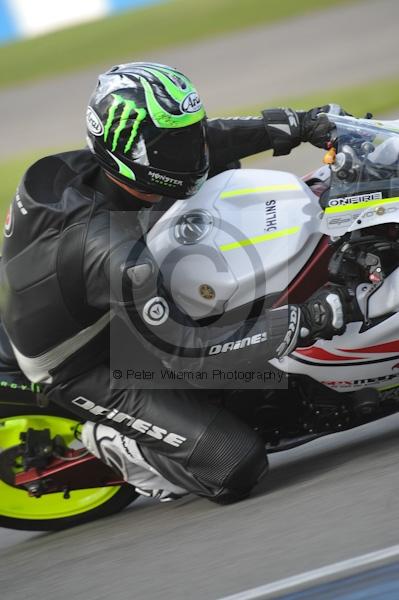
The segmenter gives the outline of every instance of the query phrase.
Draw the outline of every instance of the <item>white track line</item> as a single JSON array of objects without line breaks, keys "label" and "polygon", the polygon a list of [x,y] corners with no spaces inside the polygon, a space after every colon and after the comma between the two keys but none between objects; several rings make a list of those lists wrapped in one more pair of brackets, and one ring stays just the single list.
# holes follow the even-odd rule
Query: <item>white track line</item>
[{"label": "white track line", "polygon": [[283,579],[238,593],[221,598],[218,600],[257,600],[267,598],[276,593],[288,591],[292,588],[299,585],[314,582],[328,576],[342,574],[353,569],[377,563],[387,559],[399,556],[399,545],[395,545],[384,549],[328,565],[320,568],[297,575]]}]

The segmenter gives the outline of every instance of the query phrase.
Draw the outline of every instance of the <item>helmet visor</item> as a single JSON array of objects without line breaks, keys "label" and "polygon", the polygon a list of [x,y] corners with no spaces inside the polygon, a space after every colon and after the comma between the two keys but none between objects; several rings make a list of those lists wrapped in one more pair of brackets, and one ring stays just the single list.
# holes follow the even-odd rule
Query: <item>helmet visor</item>
[{"label": "helmet visor", "polygon": [[143,136],[146,141],[146,145],[148,160],[151,167],[165,171],[192,174],[203,172],[209,168],[209,154],[207,140],[205,123],[202,121],[186,127],[175,129],[161,129],[157,128],[151,124],[148,124]]}]

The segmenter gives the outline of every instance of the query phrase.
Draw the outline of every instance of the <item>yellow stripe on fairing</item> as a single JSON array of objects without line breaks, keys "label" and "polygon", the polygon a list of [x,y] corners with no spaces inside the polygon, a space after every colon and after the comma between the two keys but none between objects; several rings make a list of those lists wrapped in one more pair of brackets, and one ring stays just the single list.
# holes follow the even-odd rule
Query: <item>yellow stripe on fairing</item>
[{"label": "yellow stripe on fairing", "polygon": [[361,211],[367,208],[382,205],[394,203],[399,201],[399,197],[394,197],[394,198],[374,200],[370,201],[359,202],[358,204],[350,204],[339,206],[332,206],[325,208],[325,213],[328,214],[349,211]]},{"label": "yellow stripe on fairing", "polygon": [[219,246],[219,249],[224,252],[238,248],[261,243],[274,239],[278,238],[283,237],[297,233],[300,229],[300,227],[296,226],[294,227],[278,231],[249,238],[223,245]]},{"label": "yellow stripe on fairing", "polygon": [[296,184],[279,184],[275,185],[263,186],[251,188],[245,188],[227,191],[221,193],[220,198],[226,198],[238,196],[243,195],[249,195],[272,191],[282,191],[301,190],[301,187]]}]

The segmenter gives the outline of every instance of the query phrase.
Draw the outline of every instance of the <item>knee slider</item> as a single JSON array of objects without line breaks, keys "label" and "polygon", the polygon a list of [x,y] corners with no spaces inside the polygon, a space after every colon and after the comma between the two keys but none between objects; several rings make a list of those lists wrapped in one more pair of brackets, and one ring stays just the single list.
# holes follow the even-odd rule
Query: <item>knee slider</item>
[{"label": "knee slider", "polygon": [[189,460],[188,467],[194,476],[205,482],[212,491],[209,496],[216,501],[223,503],[236,501],[247,496],[254,485],[267,470],[267,458],[264,444],[260,436],[245,423],[241,422],[227,411],[221,410],[205,431],[196,446]]},{"label": "knee slider", "polygon": [[268,461],[264,443],[260,436],[257,435],[251,448],[225,480],[222,486],[227,490],[237,490],[237,492],[249,492],[259,480],[266,472],[268,467]]}]

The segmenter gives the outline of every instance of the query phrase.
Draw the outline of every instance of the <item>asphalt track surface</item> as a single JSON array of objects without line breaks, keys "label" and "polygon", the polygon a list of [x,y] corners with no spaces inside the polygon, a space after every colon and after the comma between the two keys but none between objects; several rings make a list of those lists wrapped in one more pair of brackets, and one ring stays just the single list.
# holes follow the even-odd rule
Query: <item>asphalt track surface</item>
[{"label": "asphalt track surface", "polygon": [[[116,517],[57,534],[33,534],[0,530],[0,589],[3,600],[69,599],[90,600],[138,598],[152,599],[215,599],[398,543],[399,505],[399,419],[398,415],[358,429],[325,438],[300,448],[272,456],[270,473],[250,500],[230,507],[218,507],[204,500],[190,498],[165,506],[141,500]],[[337,85],[354,84],[397,73],[397,21],[399,6],[396,0],[382,0],[336,10],[238,35],[181,50],[170,51],[148,58],[176,64],[194,76],[210,111],[243,105],[278,96],[294,94]],[[7,90],[0,93],[0,110],[3,138],[8,140],[0,149],[2,158],[38,146],[54,146],[78,141],[84,120],[79,121],[97,70],[67,77],[63,80]],[[27,105],[32,119],[20,118]],[[286,162],[274,162],[274,168],[285,168]],[[311,160],[320,156],[317,150],[312,150]],[[241,84],[236,84],[238,71]]]},{"label": "asphalt track surface", "polygon": [[202,499],[190,498],[164,505],[141,503],[114,517],[57,534],[0,534],[3,547],[0,553],[0,589],[3,600],[71,600],[121,600],[141,598],[152,600],[211,600],[390,546],[398,544],[399,504],[399,414],[349,432],[344,432],[271,457],[271,470],[252,498],[242,503],[222,508]]},{"label": "asphalt track surface", "polygon": [[[399,18],[399,2],[395,0],[364,0],[355,4],[326,10],[266,27],[262,26],[208,41],[143,56],[124,57],[128,60],[151,60],[174,65],[190,75],[196,83],[208,112],[213,115],[223,115],[223,111],[237,109],[264,101],[266,108],[273,99],[325,89],[358,84],[398,74],[397,49],[397,25]],[[0,160],[39,148],[51,148],[84,143],[84,116],[88,98],[94,86],[99,72],[111,65],[101,65],[96,68],[25,86],[19,86],[0,91],[0,119],[3,143],[0,148]]]}]

